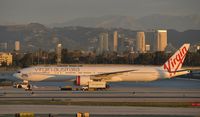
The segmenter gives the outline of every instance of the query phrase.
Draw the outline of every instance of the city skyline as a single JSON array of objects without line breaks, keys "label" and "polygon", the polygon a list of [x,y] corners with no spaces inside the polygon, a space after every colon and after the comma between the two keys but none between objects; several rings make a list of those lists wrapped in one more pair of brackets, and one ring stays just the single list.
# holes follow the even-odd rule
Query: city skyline
[{"label": "city skyline", "polygon": [[[30,51],[31,52],[39,49],[51,51],[54,51],[54,46],[55,48],[56,43],[54,43],[55,39],[56,38],[59,43],[62,42],[63,48],[65,48],[69,50],[74,50],[95,51],[100,53],[107,52],[118,52],[131,51],[129,50],[140,52],[145,52],[146,46],[147,45],[151,45],[146,48],[151,48],[147,51],[149,52],[160,51],[164,51],[168,43],[170,46],[167,51],[172,51],[174,47],[175,50],[177,46],[175,44],[188,42],[191,40],[182,41],[184,42],[179,42],[180,40],[175,41],[175,43],[173,42],[176,37],[173,36],[175,32],[173,30],[169,30],[170,33],[166,33],[165,36],[163,34],[155,33],[160,31],[164,31],[166,32],[168,30],[159,30],[143,31],[145,36],[145,41],[142,41],[142,44],[141,49],[138,49],[138,40],[137,31],[132,31],[128,32],[120,30],[109,30],[111,31],[102,30],[94,35],[94,34],[90,32],[97,31],[96,29],[84,30],[81,28],[77,30],[71,35],[65,35],[64,38],[60,35],[61,36],[57,37],[54,34],[53,37],[47,38],[46,34],[49,34],[46,31],[44,36],[44,30],[38,29],[41,31],[37,32],[33,30],[35,34],[31,36],[31,35],[27,37],[26,36],[21,38],[17,37],[19,35],[15,35],[11,37],[15,37],[13,41],[12,42],[10,38],[1,38],[7,40],[1,40],[0,43],[0,51],[4,51],[9,52],[14,51],[12,50],[26,52]],[[72,44],[70,43],[65,43],[65,40],[64,42],[66,36],[74,38],[66,38],[74,41],[77,42]],[[195,41],[191,41],[191,46],[199,45],[199,43],[194,40]],[[50,45],[46,45],[49,43],[40,43],[41,39],[45,41],[48,40]],[[80,31],[84,33],[80,34],[78,38],[72,36],[76,35]],[[79,43],[83,38],[85,44],[81,43]],[[88,31],[93,35],[88,35]],[[82,45],[78,47],[75,45],[79,45],[82,44]],[[189,35],[186,33],[182,34],[185,35]],[[192,33],[189,30],[188,33]],[[180,33],[175,34],[178,35],[182,33]],[[168,36],[166,35],[169,35],[169,39],[168,41]],[[27,42],[27,39],[29,39],[29,42]],[[72,48],[72,47],[76,47],[77,48]],[[23,33],[20,34],[24,35]],[[163,44],[160,43],[165,43]],[[114,47],[115,44],[115,49]],[[159,47],[160,49],[157,48]]]}]

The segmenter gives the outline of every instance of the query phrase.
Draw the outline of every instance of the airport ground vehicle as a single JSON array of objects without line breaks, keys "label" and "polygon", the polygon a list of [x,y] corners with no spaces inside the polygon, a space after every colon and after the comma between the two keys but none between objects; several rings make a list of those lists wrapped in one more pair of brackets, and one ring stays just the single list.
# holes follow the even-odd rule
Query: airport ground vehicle
[{"label": "airport ground vehicle", "polygon": [[92,82],[88,82],[88,85],[82,87],[81,90],[86,91],[87,91],[90,90],[88,91],[93,90],[103,90],[107,89],[106,82],[94,81],[90,81]]}]

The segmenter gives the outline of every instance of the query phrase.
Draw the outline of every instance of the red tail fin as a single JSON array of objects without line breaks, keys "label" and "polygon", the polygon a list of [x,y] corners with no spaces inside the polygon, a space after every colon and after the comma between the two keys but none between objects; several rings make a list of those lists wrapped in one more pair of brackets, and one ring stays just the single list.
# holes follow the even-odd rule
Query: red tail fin
[{"label": "red tail fin", "polygon": [[185,59],[186,55],[186,54],[188,51],[190,44],[184,44],[173,56],[168,59],[162,67],[163,69],[168,71],[170,74],[171,75],[175,75],[176,71],[180,70]]}]

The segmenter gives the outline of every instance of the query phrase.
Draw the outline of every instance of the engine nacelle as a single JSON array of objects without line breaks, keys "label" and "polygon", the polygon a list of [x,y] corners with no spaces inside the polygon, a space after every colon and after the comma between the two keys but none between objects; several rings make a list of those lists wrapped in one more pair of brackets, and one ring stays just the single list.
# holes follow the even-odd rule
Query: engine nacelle
[{"label": "engine nacelle", "polygon": [[89,82],[92,81],[90,76],[77,76],[76,79],[76,85],[80,86],[83,85],[88,85]]}]

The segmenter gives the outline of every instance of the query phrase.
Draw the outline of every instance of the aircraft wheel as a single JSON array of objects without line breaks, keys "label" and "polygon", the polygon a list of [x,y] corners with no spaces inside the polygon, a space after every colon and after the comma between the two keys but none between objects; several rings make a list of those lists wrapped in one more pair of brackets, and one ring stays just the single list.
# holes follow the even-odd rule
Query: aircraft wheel
[{"label": "aircraft wheel", "polygon": [[22,88],[22,86],[20,85],[18,85],[18,88]]}]

